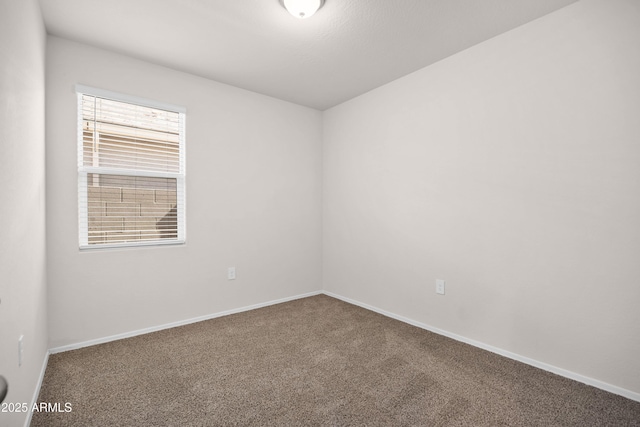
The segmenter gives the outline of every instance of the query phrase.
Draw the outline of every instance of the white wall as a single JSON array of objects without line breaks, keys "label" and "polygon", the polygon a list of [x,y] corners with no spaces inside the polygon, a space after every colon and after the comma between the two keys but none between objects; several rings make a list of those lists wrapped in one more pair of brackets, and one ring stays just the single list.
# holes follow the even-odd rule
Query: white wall
[{"label": "white wall", "polygon": [[[50,346],[55,348],[297,295],[321,290],[321,112],[59,38],[49,37],[47,46],[47,201]],[[187,107],[187,244],[183,246],[80,252],[78,248],[76,138],[76,100],[74,89],[76,83]],[[226,280],[227,266],[237,267],[237,280]]]},{"label": "white wall", "polygon": [[[640,392],[640,143],[640,2],[633,0],[584,0],[324,112],[323,120],[324,289],[437,328],[631,391]],[[446,296],[435,295],[435,278],[446,279]]]},{"label": "white wall", "polygon": [[[0,374],[7,378],[10,388],[5,402],[31,403],[42,368],[47,348],[45,254],[45,132],[44,88],[45,80],[45,32],[37,2],[33,0],[18,1],[0,1],[0,184],[0,218],[3,224],[0,234]],[[25,413],[0,413],[0,426],[22,426],[27,418]],[[23,366],[18,366],[18,337],[24,335]]]}]

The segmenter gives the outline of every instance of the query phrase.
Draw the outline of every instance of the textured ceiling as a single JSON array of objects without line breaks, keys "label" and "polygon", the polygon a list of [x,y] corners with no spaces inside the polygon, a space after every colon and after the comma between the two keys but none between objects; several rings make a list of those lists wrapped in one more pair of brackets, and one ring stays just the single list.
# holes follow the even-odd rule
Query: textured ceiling
[{"label": "textured ceiling", "polygon": [[172,68],[321,110],[326,109],[572,3],[577,0],[326,0],[324,7],[309,19],[299,20],[288,14],[276,0],[40,0],[48,33],[115,51]]}]

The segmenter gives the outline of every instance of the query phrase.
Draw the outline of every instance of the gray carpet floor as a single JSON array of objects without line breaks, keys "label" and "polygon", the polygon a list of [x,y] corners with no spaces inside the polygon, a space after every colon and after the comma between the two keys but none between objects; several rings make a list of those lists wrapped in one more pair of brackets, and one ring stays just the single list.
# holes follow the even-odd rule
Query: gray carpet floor
[{"label": "gray carpet floor", "polygon": [[399,425],[434,426],[640,426],[640,403],[579,383],[403,323],[324,295],[320,295],[242,313],[50,356],[38,402],[72,403],[72,412],[63,413],[34,413],[31,426],[208,426],[244,425],[392,426]]}]

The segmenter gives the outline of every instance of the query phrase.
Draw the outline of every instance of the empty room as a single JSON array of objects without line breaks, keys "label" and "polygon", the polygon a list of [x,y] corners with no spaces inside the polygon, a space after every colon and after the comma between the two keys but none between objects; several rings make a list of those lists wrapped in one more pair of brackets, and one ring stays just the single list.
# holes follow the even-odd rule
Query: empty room
[{"label": "empty room", "polygon": [[221,425],[640,426],[640,0],[0,0],[0,195],[0,402],[0,426],[216,426]]}]

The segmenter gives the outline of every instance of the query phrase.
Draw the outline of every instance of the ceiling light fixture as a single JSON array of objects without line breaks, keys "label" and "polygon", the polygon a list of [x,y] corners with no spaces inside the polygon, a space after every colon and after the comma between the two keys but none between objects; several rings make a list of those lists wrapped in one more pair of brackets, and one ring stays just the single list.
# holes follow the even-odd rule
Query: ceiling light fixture
[{"label": "ceiling light fixture", "polygon": [[280,0],[280,2],[287,10],[290,14],[298,18],[302,19],[311,17],[314,14],[323,6],[325,0]]}]

